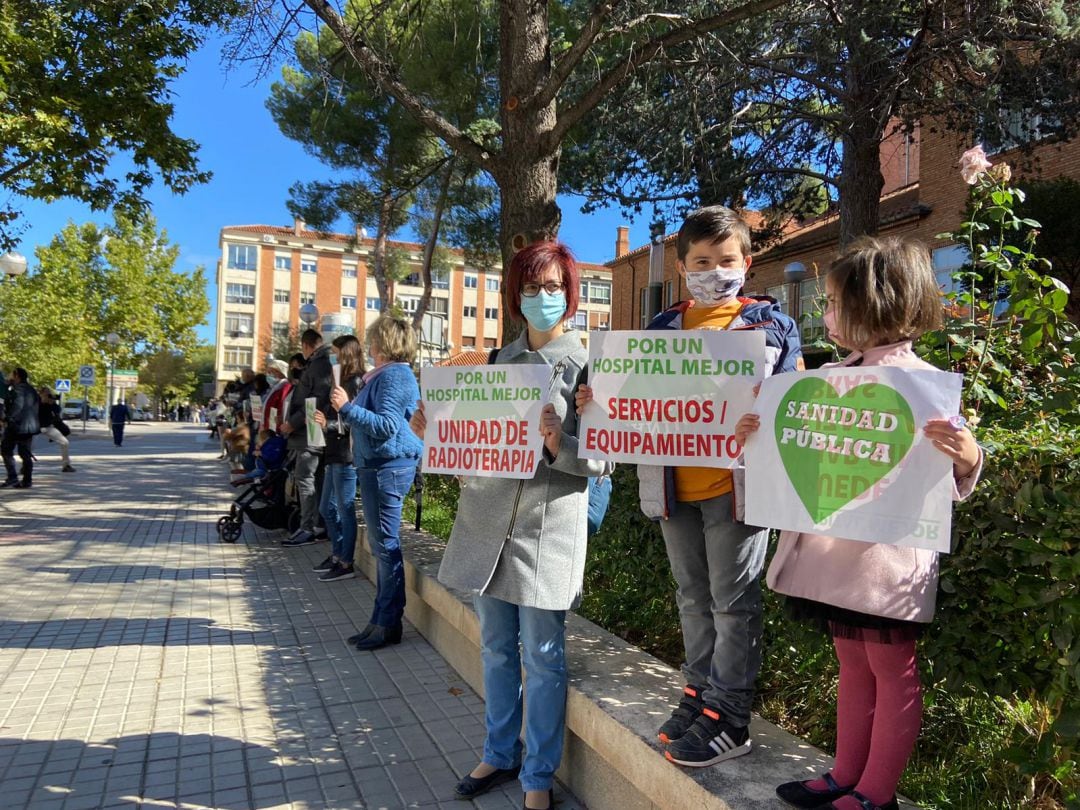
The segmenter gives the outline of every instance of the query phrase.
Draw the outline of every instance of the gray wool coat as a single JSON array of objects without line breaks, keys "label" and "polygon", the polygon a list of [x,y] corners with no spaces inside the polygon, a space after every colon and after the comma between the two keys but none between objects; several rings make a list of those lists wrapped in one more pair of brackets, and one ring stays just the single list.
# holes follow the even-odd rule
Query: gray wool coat
[{"label": "gray wool coat", "polygon": [[465,477],[452,533],[439,571],[439,580],[448,587],[479,592],[517,605],[552,610],[570,610],[580,599],[586,555],[587,477],[611,474],[613,467],[609,462],[578,459],[577,421],[573,394],[588,357],[577,332],[568,332],[534,352],[527,347],[527,332],[498,352],[496,364],[545,364],[553,368],[548,397],[563,420],[563,434],[557,459],[552,460],[546,450],[533,479],[521,481],[510,479]]}]

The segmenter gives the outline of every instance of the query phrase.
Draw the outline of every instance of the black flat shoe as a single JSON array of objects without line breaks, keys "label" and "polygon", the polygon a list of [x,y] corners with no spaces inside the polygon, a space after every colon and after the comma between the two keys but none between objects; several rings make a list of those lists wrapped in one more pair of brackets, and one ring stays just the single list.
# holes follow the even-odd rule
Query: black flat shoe
[{"label": "black flat shoe", "polygon": [[492,788],[499,785],[516,779],[520,771],[520,766],[509,769],[497,769],[486,777],[478,778],[467,775],[461,779],[455,787],[455,799],[471,800],[487,792]]},{"label": "black flat shoe", "polygon": [[813,790],[807,786],[811,780],[790,782],[778,786],[775,792],[778,797],[792,806],[800,808],[818,808],[851,793],[855,786],[843,787],[837,784],[829,772],[820,777],[828,786],[826,790]]},{"label": "black flat shoe", "polygon": [[371,633],[365,638],[355,644],[357,651],[367,651],[379,649],[388,645],[400,643],[402,638],[402,624],[391,627],[382,627],[375,624]]},{"label": "black flat shoe", "polygon": [[347,640],[347,644],[354,645],[368,637],[377,627],[369,622],[363,630],[351,636]]},{"label": "black flat shoe", "polygon": [[547,808],[530,808],[528,804],[523,799],[523,810],[551,810],[554,806],[554,800],[553,789],[549,789],[548,794],[548,803]]}]

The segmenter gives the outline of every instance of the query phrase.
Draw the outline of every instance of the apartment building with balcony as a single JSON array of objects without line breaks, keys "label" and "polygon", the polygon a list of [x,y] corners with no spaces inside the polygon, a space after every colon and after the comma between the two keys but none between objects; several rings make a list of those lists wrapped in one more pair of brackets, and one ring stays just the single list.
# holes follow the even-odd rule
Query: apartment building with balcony
[{"label": "apartment building with balcony", "polygon": [[[217,270],[216,382],[218,391],[245,367],[262,368],[276,336],[287,336],[304,328],[299,316],[303,304],[315,304],[321,319],[351,326],[359,336],[380,313],[381,302],[370,266],[375,242],[362,233],[348,234],[311,231],[297,218],[291,227],[252,224],[222,227],[219,239],[221,254]],[[420,364],[433,364],[463,351],[488,349],[502,344],[502,268],[477,268],[466,262],[463,251],[451,250],[449,270],[434,274],[428,333],[422,333]],[[611,272],[605,265],[582,264],[582,292],[579,316],[568,325],[582,330],[587,341],[587,330],[610,328]],[[404,252],[415,270],[394,285],[394,300],[408,313],[415,312],[423,292],[420,271],[424,245],[406,242],[390,242],[391,247]]]}]

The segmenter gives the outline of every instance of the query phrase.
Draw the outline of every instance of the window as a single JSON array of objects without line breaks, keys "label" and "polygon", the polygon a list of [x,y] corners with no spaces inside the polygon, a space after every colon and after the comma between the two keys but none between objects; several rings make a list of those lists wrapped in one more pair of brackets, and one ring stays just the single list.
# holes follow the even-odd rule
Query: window
[{"label": "window", "polygon": [[407,286],[422,286],[421,274],[417,272],[414,272],[409,274],[401,280],[400,284]]},{"label": "window", "polygon": [[775,299],[780,306],[782,312],[789,315],[791,314],[788,299],[788,284],[782,284],[775,286],[766,288],[765,294],[770,297]]},{"label": "window", "polygon": [[484,314],[484,318],[492,320],[498,320],[499,315],[497,307],[485,307]]},{"label": "window", "polygon": [[606,331],[610,329],[610,322],[608,316],[602,313],[597,324],[597,330]]},{"label": "window", "polygon": [[290,333],[290,325],[287,321],[285,322],[276,321],[272,323],[272,335],[275,337],[288,337]]},{"label": "window", "polygon": [[591,302],[606,304],[610,304],[611,296],[611,284],[604,282],[591,282],[589,285],[589,296],[588,300]]},{"label": "window", "polygon": [[411,313],[416,312],[419,302],[418,298],[410,296],[402,296],[397,299],[397,302],[404,312]]},{"label": "window", "polygon": [[357,309],[357,298],[354,296],[341,296],[341,307],[344,309]]},{"label": "window", "polygon": [[586,312],[577,312],[571,321],[567,323],[567,326],[572,329],[581,330],[588,330],[588,324],[587,320],[588,316]]},{"label": "window", "polygon": [[648,304],[648,286],[644,286],[639,292],[640,304],[640,314],[639,318],[640,322],[640,328],[643,329],[647,327],[649,321]]},{"label": "window", "polygon": [[463,317],[470,318],[475,318],[477,313],[477,306],[463,306]]},{"label": "window", "polygon": [[478,277],[476,274],[472,274],[466,273],[464,276],[464,287],[470,289],[478,289]]},{"label": "window", "polygon": [[429,312],[443,314],[448,314],[448,299],[444,298],[433,298],[430,299],[428,310]]},{"label": "window", "polygon": [[224,318],[224,331],[229,334],[237,336],[242,333],[246,336],[250,336],[253,331],[254,320],[252,315],[239,313],[230,313],[226,312]]},{"label": "window", "polygon": [[248,284],[240,284],[228,283],[226,286],[226,303],[235,304],[255,304],[255,286]]},{"label": "window", "polygon": [[252,366],[252,349],[233,347],[226,347],[224,353],[224,365],[226,370],[241,370]]},{"label": "window", "polygon": [[357,267],[355,266],[343,266],[342,271],[342,278],[357,278],[358,274]]},{"label": "window", "polygon": [[488,291],[498,292],[500,289],[500,280],[498,277],[486,276],[485,281],[485,290]]},{"label": "window", "polygon": [[301,259],[301,273],[309,273],[313,274],[317,272],[317,260],[312,258]]},{"label": "window", "polygon": [[674,281],[669,280],[664,283],[664,305],[665,309],[671,306],[674,302]]},{"label": "window", "polygon": [[435,289],[449,289],[449,272],[444,268],[440,269],[434,268],[432,270],[432,287]]},{"label": "window", "polygon": [[825,309],[824,292],[824,281],[815,278],[805,280],[799,283],[799,316],[800,332],[803,343],[809,343],[825,337],[825,331],[821,315]]},{"label": "window", "polygon": [[247,270],[256,270],[258,250],[257,246],[251,245],[236,245],[230,244],[228,247],[228,261],[227,266],[230,269]]},{"label": "window", "polygon": [[945,295],[959,290],[959,286],[952,276],[967,263],[968,253],[965,247],[960,244],[934,249],[932,256],[932,265],[938,285]]},{"label": "window", "polygon": [[290,271],[292,266],[291,256],[275,255],[274,269]]},{"label": "window", "polygon": [[365,301],[365,309],[369,311],[381,311],[381,299],[377,297],[368,297]]},{"label": "window", "polygon": [[301,291],[299,295],[299,302],[301,305],[308,304],[315,304],[316,295],[315,292],[309,292]]},{"label": "window", "polygon": [[288,304],[290,301],[290,291],[287,289],[274,289],[274,303],[283,303]]}]

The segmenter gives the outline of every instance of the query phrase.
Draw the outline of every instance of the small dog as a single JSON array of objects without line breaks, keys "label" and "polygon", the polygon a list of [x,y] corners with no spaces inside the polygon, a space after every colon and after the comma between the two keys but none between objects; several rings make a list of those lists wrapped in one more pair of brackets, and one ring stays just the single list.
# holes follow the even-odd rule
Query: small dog
[{"label": "small dog", "polygon": [[222,435],[223,452],[234,466],[242,466],[249,451],[251,438],[250,430],[247,425],[239,425],[233,428],[225,430]]}]

